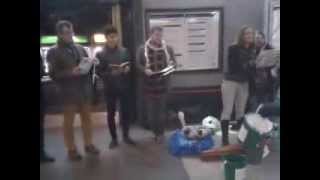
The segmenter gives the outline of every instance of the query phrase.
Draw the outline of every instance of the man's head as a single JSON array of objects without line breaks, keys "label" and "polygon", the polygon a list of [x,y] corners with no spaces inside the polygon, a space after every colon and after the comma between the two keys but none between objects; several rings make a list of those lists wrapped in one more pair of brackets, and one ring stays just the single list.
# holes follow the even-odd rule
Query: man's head
[{"label": "man's head", "polygon": [[58,21],[56,25],[56,31],[59,38],[60,39],[66,43],[73,43],[73,34],[74,36],[73,26],[71,22],[63,20],[59,21]]},{"label": "man's head", "polygon": [[118,46],[119,42],[119,38],[117,29],[113,26],[109,25],[107,26],[106,27],[104,33],[107,41],[106,44],[109,48],[114,48]]},{"label": "man's head", "polygon": [[256,38],[256,46],[259,48],[263,47],[265,45],[266,41],[265,40],[265,36],[263,32],[259,31],[258,33],[257,31]]},{"label": "man's head", "polygon": [[159,26],[155,26],[151,28],[150,31],[150,35],[151,41],[155,43],[160,45],[162,41],[163,33],[163,28]]}]

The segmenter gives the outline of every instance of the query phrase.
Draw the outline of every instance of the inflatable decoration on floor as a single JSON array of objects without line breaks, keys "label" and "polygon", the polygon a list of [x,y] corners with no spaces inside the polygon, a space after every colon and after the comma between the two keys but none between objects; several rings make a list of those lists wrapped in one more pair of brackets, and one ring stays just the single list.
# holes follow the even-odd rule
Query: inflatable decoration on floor
[{"label": "inflatable decoration on floor", "polygon": [[270,139],[272,135],[272,131],[276,128],[276,125],[267,118],[263,118],[260,114],[254,113],[252,113],[245,116],[245,120],[238,134],[238,139],[242,145],[243,149],[245,152],[249,164],[260,164],[263,158],[264,158],[270,153],[269,148],[267,144],[268,140]]},{"label": "inflatable decoration on floor", "polygon": [[257,164],[261,163],[262,159],[266,157],[269,153],[269,149],[267,145],[267,141],[271,138],[272,131],[276,128],[276,125],[267,118],[263,118],[260,114],[256,113],[250,113],[245,116],[245,120],[238,134],[238,138],[239,144],[233,144],[214,149],[209,150],[205,151],[201,154],[201,159],[206,161],[211,160],[221,159],[223,157],[231,155],[245,155],[249,164]]},{"label": "inflatable decoration on floor", "polygon": [[215,117],[211,116],[207,116],[207,117],[203,119],[202,124],[202,126],[210,129],[214,132],[213,133],[218,131],[218,129],[219,131],[221,127],[220,126],[220,122]]},{"label": "inflatable decoration on floor", "polygon": [[215,159],[220,159],[224,160],[224,180],[243,180],[248,178],[246,167],[248,165],[259,165],[263,159],[269,154],[269,149],[267,143],[267,141],[271,136],[272,131],[276,128],[275,124],[268,119],[269,118],[264,118],[258,113],[260,108],[258,108],[257,112],[248,114],[245,116],[245,120],[238,134],[238,139],[239,143],[225,146],[211,150],[205,151],[201,154],[201,159],[206,161]]},{"label": "inflatable decoration on floor", "polygon": [[179,112],[178,117],[182,126],[182,128],[175,131],[171,136],[169,140],[169,151],[172,155],[176,156],[191,155],[198,155],[202,152],[206,150],[211,149],[214,145],[214,141],[212,137],[214,133],[219,127],[219,123],[217,119],[212,116],[208,116],[203,120],[202,125],[186,125],[184,114],[183,112]]}]

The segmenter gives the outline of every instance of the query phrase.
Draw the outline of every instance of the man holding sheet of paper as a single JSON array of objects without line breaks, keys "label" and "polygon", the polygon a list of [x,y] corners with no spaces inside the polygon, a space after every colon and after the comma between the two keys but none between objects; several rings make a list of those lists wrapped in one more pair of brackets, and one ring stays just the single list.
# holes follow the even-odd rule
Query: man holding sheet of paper
[{"label": "man holding sheet of paper", "polygon": [[75,142],[73,125],[76,113],[79,112],[81,118],[81,122],[84,136],[85,153],[89,154],[98,155],[99,151],[93,144],[93,137],[91,115],[92,88],[91,83],[90,71],[95,60],[89,58],[85,49],[81,46],[73,42],[73,38],[74,34],[72,22],[62,20],[57,23],[56,28],[58,39],[58,43],[48,51],[47,58],[49,65],[49,75],[58,86],[60,90],[63,103],[64,119],[64,139],[68,154],[70,160],[81,160],[82,157],[77,149]]},{"label": "man holding sheet of paper", "polygon": [[118,146],[118,139],[116,129],[115,116],[117,101],[120,100],[120,122],[122,127],[122,131],[123,141],[127,144],[131,145],[135,145],[135,142],[131,139],[129,135],[130,117],[130,95],[129,91],[130,87],[130,58],[127,49],[119,46],[119,40],[118,33],[116,28],[112,26],[107,26],[105,30],[105,34],[107,42],[102,52],[97,53],[96,57],[100,62],[97,68],[97,72],[99,76],[103,79],[105,93],[104,91],[107,108],[108,113],[107,118],[109,129],[112,139],[109,146],[110,149],[114,148]]},{"label": "man holding sheet of paper", "polygon": [[164,127],[166,119],[166,99],[168,88],[168,75],[174,71],[176,65],[176,61],[174,55],[173,49],[169,46],[167,46],[165,42],[162,38],[163,34],[163,30],[160,26],[156,26],[150,29],[151,34],[150,39],[148,39],[144,46],[142,46],[138,49],[136,59],[137,57],[136,66],[139,72],[143,74],[144,80],[144,92],[146,96],[146,102],[147,118],[154,133],[156,142],[159,143],[163,142],[164,138]]}]

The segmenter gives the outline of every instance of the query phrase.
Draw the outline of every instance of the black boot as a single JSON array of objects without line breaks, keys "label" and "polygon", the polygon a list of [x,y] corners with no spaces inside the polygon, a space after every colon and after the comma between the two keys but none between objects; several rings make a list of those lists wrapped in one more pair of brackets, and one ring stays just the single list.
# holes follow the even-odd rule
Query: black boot
[{"label": "black boot", "polygon": [[221,122],[222,138],[222,145],[224,146],[229,144],[229,131],[228,133],[229,129],[229,120],[222,120]]},{"label": "black boot", "polygon": [[117,139],[112,139],[112,140],[109,145],[109,149],[113,149],[117,147],[119,145]]},{"label": "black boot", "polygon": [[136,146],[136,142],[133,140],[128,136],[127,136],[123,138],[123,140],[126,144],[134,146]]},{"label": "black boot", "polygon": [[47,154],[47,153],[43,151],[43,152],[40,153],[40,163],[48,163],[53,162],[56,160]]},{"label": "black boot", "polygon": [[237,120],[237,123],[230,128],[235,131],[239,131],[243,123],[244,119],[245,118],[239,118],[241,119]]}]

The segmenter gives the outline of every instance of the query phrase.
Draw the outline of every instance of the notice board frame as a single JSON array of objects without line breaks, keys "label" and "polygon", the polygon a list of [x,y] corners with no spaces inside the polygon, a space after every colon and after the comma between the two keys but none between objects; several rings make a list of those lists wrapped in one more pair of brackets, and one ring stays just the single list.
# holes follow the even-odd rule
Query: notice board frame
[{"label": "notice board frame", "polygon": [[187,13],[206,12],[218,11],[219,13],[219,29],[218,56],[218,68],[195,69],[187,69],[176,71],[176,73],[191,72],[199,72],[197,71],[206,72],[206,71],[213,72],[222,72],[223,70],[223,59],[224,55],[223,54],[224,50],[223,46],[224,34],[224,8],[222,7],[205,7],[201,8],[174,8],[158,9],[160,8],[155,9],[153,8],[145,9],[144,17],[145,35],[145,40],[149,37],[149,33],[150,23],[149,25],[150,17],[151,15],[156,13],[157,14],[162,14],[169,13],[172,15],[180,15],[183,13]]}]

